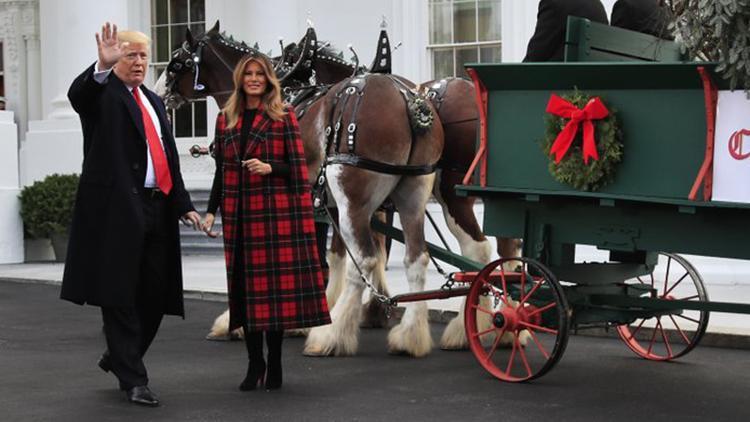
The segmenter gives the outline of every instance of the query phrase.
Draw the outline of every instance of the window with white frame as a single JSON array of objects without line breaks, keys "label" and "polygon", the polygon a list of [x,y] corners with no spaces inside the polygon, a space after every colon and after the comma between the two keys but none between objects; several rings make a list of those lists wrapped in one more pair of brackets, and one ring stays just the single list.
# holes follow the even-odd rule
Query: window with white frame
[{"label": "window with white frame", "polygon": [[[180,47],[185,40],[186,32],[189,27],[193,35],[197,36],[205,32],[205,0],[151,0],[151,24],[152,52],[151,71],[155,79],[164,71],[171,57],[171,52]],[[184,105],[177,110],[170,111],[174,136],[178,138],[203,137],[207,136],[207,112],[205,99]]]},{"label": "window with white frame", "polygon": [[437,79],[452,76],[466,76],[463,63],[476,62],[501,62],[501,0],[429,0],[429,43],[427,47],[430,53],[433,78]]}]

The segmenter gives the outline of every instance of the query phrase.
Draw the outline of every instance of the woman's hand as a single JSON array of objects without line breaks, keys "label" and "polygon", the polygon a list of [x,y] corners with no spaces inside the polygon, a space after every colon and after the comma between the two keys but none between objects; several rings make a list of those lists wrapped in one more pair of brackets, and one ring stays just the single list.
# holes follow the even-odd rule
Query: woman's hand
[{"label": "woman's hand", "polygon": [[218,237],[221,233],[211,231],[213,227],[215,220],[215,215],[212,213],[206,213],[206,214],[201,224],[201,228],[209,237],[214,238]]},{"label": "woman's hand", "polygon": [[254,159],[246,160],[242,161],[242,166],[248,169],[251,174],[257,174],[263,176],[270,174],[272,172],[272,168],[270,164],[263,162],[256,158],[252,158]]}]

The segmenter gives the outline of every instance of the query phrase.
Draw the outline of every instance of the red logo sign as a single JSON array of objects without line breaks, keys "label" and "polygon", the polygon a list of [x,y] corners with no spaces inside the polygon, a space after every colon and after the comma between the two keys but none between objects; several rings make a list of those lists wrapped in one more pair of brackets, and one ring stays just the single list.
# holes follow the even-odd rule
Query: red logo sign
[{"label": "red logo sign", "polygon": [[728,147],[730,155],[736,160],[742,160],[746,159],[750,157],[750,152],[743,153],[743,136],[750,136],[750,130],[746,129],[742,129],[733,133],[729,140]]}]

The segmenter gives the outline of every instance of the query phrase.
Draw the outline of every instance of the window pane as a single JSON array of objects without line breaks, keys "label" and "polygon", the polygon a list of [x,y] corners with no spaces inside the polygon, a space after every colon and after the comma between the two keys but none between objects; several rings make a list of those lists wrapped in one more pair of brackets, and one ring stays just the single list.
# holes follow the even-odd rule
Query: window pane
[{"label": "window pane", "polygon": [[451,43],[451,6],[449,2],[445,1],[437,1],[430,4],[430,44],[444,44]]},{"label": "window pane", "polygon": [[201,22],[205,21],[205,4],[204,0],[190,0],[190,22]]},{"label": "window pane", "polygon": [[167,0],[152,0],[152,25],[168,24],[168,9]]},{"label": "window pane", "polygon": [[188,23],[188,7],[187,0],[170,0],[170,5],[171,23]]},{"label": "window pane", "polygon": [[167,67],[163,65],[159,65],[157,66],[150,66],[149,71],[148,71],[151,77],[152,82],[153,81],[154,86],[159,77],[166,68]]},{"label": "window pane", "polygon": [[456,59],[455,76],[459,76],[468,77],[465,71],[464,66],[465,63],[475,63],[478,61],[477,54],[477,47],[468,47],[464,48],[456,48]]},{"label": "window pane", "polygon": [[433,50],[433,79],[440,79],[446,77],[454,76],[453,49],[444,49],[442,50]]},{"label": "window pane", "polygon": [[186,35],[187,25],[176,25],[171,27],[171,40],[170,53],[175,50],[181,47],[182,43],[186,40]]},{"label": "window pane", "polygon": [[453,14],[454,24],[453,28],[454,32],[454,43],[469,42],[476,42],[476,2],[473,0],[454,1]]},{"label": "window pane", "polygon": [[194,107],[195,131],[194,136],[198,137],[207,136],[207,117],[206,100],[201,100],[194,103]]},{"label": "window pane", "polygon": [[479,41],[495,41],[501,39],[501,0],[478,0],[478,19]]},{"label": "window pane", "polygon": [[152,62],[168,62],[170,59],[170,53],[168,35],[169,27],[157,27],[152,29]]},{"label": "window pane", "polygon": [[175,111],[175,137],[192,137],[192,107],[189,103],[181,107]]},{"label": "window pane", "polygon": [[480,48],[480,63],[497,63],[501,62],[501,46],[489,46]]}]

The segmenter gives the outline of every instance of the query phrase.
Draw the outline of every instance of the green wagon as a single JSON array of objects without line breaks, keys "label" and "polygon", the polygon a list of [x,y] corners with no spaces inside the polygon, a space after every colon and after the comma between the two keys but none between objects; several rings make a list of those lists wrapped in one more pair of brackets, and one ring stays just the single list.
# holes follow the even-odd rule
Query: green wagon
[{"label": "green wagon", "polygon": [[[700,274],[680,253],[743,259],[750,259],[745,227],[750,218],[750,205],[710,201],[710,162],[715,100],[713,65],[696,63],[615,63],[476,64],[469,69],[482,100],[482,141],[473,167],[458,192],[483,198],[485,209],[484,231],[490,235],[523,238],[523,259],[493,261],[474,277],[465,310],[468,341],[481,366],[504,381],[524,381],[541,376],[553,367],[564,352],[570,329],[594,326],[614,327],[628,347],[643,358],[668,361],[685,355],[701,341],[711,311],[750,313],[749,304],[710,302]],[[557,166],[544,149],[544,140],[555,127],[545,125],[546,108],[553,94],[565,97],[577,94],[600,98],[610,110],[617,110],[617,129],[622,155],[610,183],[590,192],[556,180],[551,171]],[[609,260],[602,263],[576,262],[575,244],[592,245],[609,253]],[[567,154],[581,154],[580,148],[573,146]]]}]

